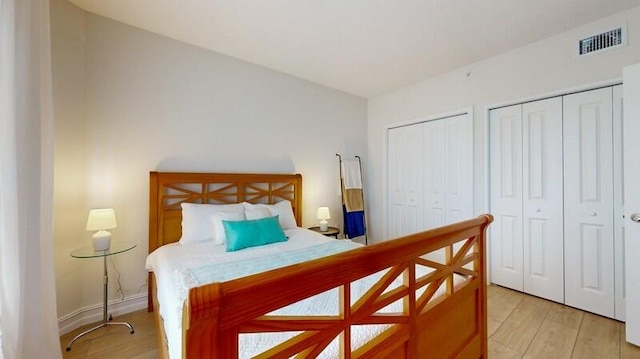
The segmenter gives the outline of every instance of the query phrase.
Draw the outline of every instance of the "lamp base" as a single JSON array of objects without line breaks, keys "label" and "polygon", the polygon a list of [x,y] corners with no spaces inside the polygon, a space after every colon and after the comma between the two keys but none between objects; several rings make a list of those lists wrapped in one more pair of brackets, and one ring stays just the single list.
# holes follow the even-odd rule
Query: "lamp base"
[{"label": "lamp base", "polygon": [[321,232],[325,232],[328,231],[328,222],[325,220],[321,220],[319,224],[319,227]]},{"label": "lamp base", "polygon": [[93,247],[94,251],[104,251],[109,249],[110,247],[111,237],[111,233],[105,230],[102,230],[97,232],[92,236],[93,240]]}]

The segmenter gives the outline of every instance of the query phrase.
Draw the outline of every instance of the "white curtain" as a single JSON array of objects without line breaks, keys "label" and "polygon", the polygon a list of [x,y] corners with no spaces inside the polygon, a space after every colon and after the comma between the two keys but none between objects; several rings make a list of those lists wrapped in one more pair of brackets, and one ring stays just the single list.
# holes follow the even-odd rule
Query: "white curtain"
[{"label": "white curtain", "polygon": [[0,357],[7,359],[38,358],[61,358],[57,321],[55,283],[53,257],[52,214],[53,179],[53,127],[49,13],[49,0],[0,0],[0,348]]}]

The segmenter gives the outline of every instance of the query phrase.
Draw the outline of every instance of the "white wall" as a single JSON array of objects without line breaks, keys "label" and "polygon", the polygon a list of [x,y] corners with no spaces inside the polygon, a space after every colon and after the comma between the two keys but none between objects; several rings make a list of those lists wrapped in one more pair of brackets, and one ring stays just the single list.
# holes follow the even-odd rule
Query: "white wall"
[{"label": "white wall", "polygon": [[[368,100],[368,155],[370,159],[368,173],[370,191],[368,200],[370,232],[374,241],[383,240],[383,214],[384,140],[385,126],[422,117],[451,112],[472,106],[474,110],[474,148],[475,206],[477,214],[484,211],[485,171],[484,155],[485,139],[484,120],[487,106],[548,94],[554,92],[621,78],[623,66],[640,62],[640,7],[631,10],[480,62],[465,67],[438,77]],[[576,40],[623,23],[628,25],[628,46],[589,55],[579,59],[574,56]]]},{"label": "white wall", "polygon": [[54,111],[55,144],[54,149],[54,258],[56,274],[58,317],[79,309],[87,296],[94,298],[93,293],[100,291],[100,275],[97,269],[92,266],[90,271],[85,271],[87,262],[78,260],[71,260],[69,253],[87,241],[86,233],[82,231],[86,222],[86,189],[87,177],[86,134],[87,130],[85,98],[85,17],[83,11],[64,0],[51,0],[50,5]]},{"label": "white wall", "polygon": [[[58,301],[58,317],[101,302],[101,261],[73,259],[68,254],[75,248],[90,244],[90,233],[83,230],[89,208],[108,206],[115,208],[119,226],[112,231],[114,240],[131,240],[139,245],[133,251],[113,257],[121,278],[125,296],[135,296],[146,279],[144,264],[147,253],[148,229],[148,172],[154,170],[171,171],[302,173],[303,177],[303,226],[315,225],[315,209],[323,204],[331,207],[334,225],[340,224],[337,159],[335,153],[364,155],[366,148],[366,100],[235,59],[188,45],[81,11],[60,0],[52,0],[52,10],[56,122],[56,169],[55,210]],[[115,274],[110,281],[110,298],[117,298]]]}]

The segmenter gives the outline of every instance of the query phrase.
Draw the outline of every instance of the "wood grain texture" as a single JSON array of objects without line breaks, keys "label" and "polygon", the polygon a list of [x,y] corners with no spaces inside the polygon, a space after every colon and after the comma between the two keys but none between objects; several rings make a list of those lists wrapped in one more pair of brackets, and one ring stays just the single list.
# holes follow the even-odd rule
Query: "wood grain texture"
[{"label": "wood grain texture", "polygon": [[[200,173],[166,172],[155,172],[150,172],[149,201],[149,232],[148,253],[152,252],[163,245],[176,242],[180,239],[182,231],[181,225],[182,219],[181,203],[220,204],[239,203],[243,202],[272,204],[285,200],[290,201],[297,224],[302,224],[302,176],[297,174]],[[148,303],[148,310],[153,311],[153,288],[151,274],[149,274]]]},{"label": "wood grain texture", "polygon": [[[482,216],[475,219],[370,246],[221,283],[215,283],[191,289],[185,315],[186,358],[237,358],[238,334],[245,333],[284,331],[303,331],[299,335],[271,349],[259,357],[286,358],[296,355],[313,358],[335,338],[340,338],[343,357],[380,357],[380,353],[396,353],[403,350],[406,357],[418,357],[427,352],[438,358],[455,356],[479,358],[487,356],[486,289],[484,285],[484,230],[491,220],[491,216]],[[343,314],[334,317],[274,316],[267,314],[288,305],[337,287],[347,287],[357,280],[383,270],[388,270],[370,290],[352,305],[347,298],[340,298]],[[462,241],[459,251],[454,252],[430,274],[417,278],[415,267],[418,257]],[[391,324],[390,328],[358,350],[351,354],[349,335],[351,326],[366,324]],[[377,315],[381,309],[399,300],[404,302],[404,311],[391,315]],[[456,286],[448,285],[454,273],[462,273],[467,278]],[[401,276],[405,284],[397,288],[389,288],[392,281]],[[449,289],[442,296],[433,296],[433,292],[442,285]],[[463,269],[468,263],[473,263],[474,270]],[[415,293],[424,287],[424,293],[419,296]]]},{"label": "wood grain texture", "polygon": [[608,358],[619,358],[620,354],[620,326],[606,318],[590,313],[586,313],[583,318],[581,327],[577,338],[575,347],[572,358],[578,358],[582,359],[593,358],[603,359]]},{"label": "wood grain texture", "polygon": [[[335,337],[340,341],[341,358],[392,357],[420,358],[425,356],[434,357],[487,358],[487,340],[486,243],[486,229],[493,219],[492,215],[483,215],[473,219],[322,258],[220,283],[215,283],[191,289],[183,313],[183,358],[238,358],[238,335],[245,333],[301,331],[301,333],[258,356],[268,358],[315,358]],[[163,244],[175,241],[180,237],[180,202],[225,203],[265,201],[270,204],[285,198],[291,200],[296,216],[300,216],[301,200],[301,179],[299,175],[196,174],[151,172],[149,251]],[[334,288],[341,288],[337,306],[341,310],[338,316],[293,316],[281,317],[267,314],[278,309]],[[385,324],[390,325],[381,334],[356,350],[351,349],[351,326]],[[388,271],[362,298],[358,298],[352,306],[348,289],[355,281],[381,271]],[[381,315],[377,312],[397,300],[404,304],[401,312]],[[446,253],[442,262],[422,259],[432,252]],[[423,276],[417,276],[416,266],[429,267],[433,272]],[[404,284],[393,289],[389,285],[398,277]],[[444,288],[444,295],[434,295],[440,287]],[[454,286],[453,275],[463,278]]]},{"label": "wood grain texture", "polygon": [[149,253],[162,245],[178,241],[181,236],[181,224],[182,218],[181,203],[226,204],[246,202],[271,204],[286,200],[290,201],[297,223],[300,224],[302,220],[302,177],[298,174],[196,173],[164,172],[150,172],[149,241]]},{"label": "wood grain texture", "polygon": [[544,320],[552,305],[548,301],[535,297],[525,296],[522,301],[513,311],[496,332],[493,336],[493,339],[500,343],[516,350],[521,353],[525,352],[536,334],[538,329]]},{"label": "wood grain texture", "polygon": [[620,359],[640,359],[640,347],[631,344],[626,341],[626,335],[625,326],[621,324],[620,347]]},{"label": "wood grain texture", "polygon": [[578,331],[577,329],[572,329],[546,318],[540,326],[535,337],[529,346],[524,358],[543,358],[570,359],[573,351],[573,346],[566,343],[574,343],[576,339]]},{"label": "wood grain texture", "polygon": [[[624,323],[592,314],[560,304],[548,301],[498,286],[490,286],[489,307],[490,312],[497,312],[506,319],[502,322],[496,322],[498,327],[494,334],[489,336],[489,352],[490,358],[589,358],[629,358],[640,359],[640,348],[626,342],[624,338]],[[513,298],[518,298],[518,304],[514,306],[504,304],[513,303]],[[540,319],[532,318],[534,315]]]},{"label": "wood grain texture", "polygon": [[[110,327],[103,331],[98,331],[83,337],[75,343],[71,351],[66,352],[65,348],[69,340],[83,330],[94,326],[99,323],[88,324],[60,337],[60,346],[64,358],[102,359],[113,358],[116,352],[119,358],[146,359],[166,358],[166,354],[161,354],[162,345],[153,338],[160,333],[155,330],[153,313],[142,310],[121,316],[115,319],[130,322],[136,327],[133,336],[121,327]],[[561,330],[569,333],[573,330],[579,331],[583,323],[581,319],[586,313],[576,309],[549,302],[552,306],[543,323],[538,327],[536,336],[528,347],[526,352],[520,353],[515,350],[495,341],[489,335],[489,359],[506,359],[527,357],[536,358],[543,354],[545,359],[552,359],[566,354],[566,347],[577,353],[584,350],[576,346],[576,340],[571,340],[571,336],[563,336],[556,341],[550,331]],[[619,359],[640,359],[640,347],[629,344],[625,340],[624,323],[605,318],[607,322],[612,323],[620,328],[620,335],[619,339],[620,348]],[[512,292],[507,289],[492,285],[488,289],[488,306],[491,311],[501,303],[496,301],[496,294]],[[607,346],[609,338],[593,336],[591,346]],[[402,355],[391,351],[380,351],[381,355],[391,358],[398,358]],[[563,316],[568,316],[570,320],[558,320],[558,312]],[[562,324],[564,328],[549,326],[549,322],[557,324]],[[538,340],[542,340],[544,347],[534,343]],[[538,339],[540,335],[550,339]],[[520,293],[524,298],[528,295]],[[592,325],[585,322],[586,327]],[[400,337],[406,333],[399,333]]]}]

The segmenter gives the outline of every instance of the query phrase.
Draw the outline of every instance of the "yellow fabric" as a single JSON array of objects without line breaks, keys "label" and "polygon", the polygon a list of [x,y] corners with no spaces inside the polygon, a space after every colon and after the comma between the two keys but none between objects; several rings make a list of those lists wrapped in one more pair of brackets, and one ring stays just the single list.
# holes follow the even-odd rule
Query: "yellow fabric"
[{"label": "yellow fabric", "polygon": [[364,210],[363,198],[363,194],[362,189],[343,189],[343,198],[345,207],[347,212],[362,211]]}]

